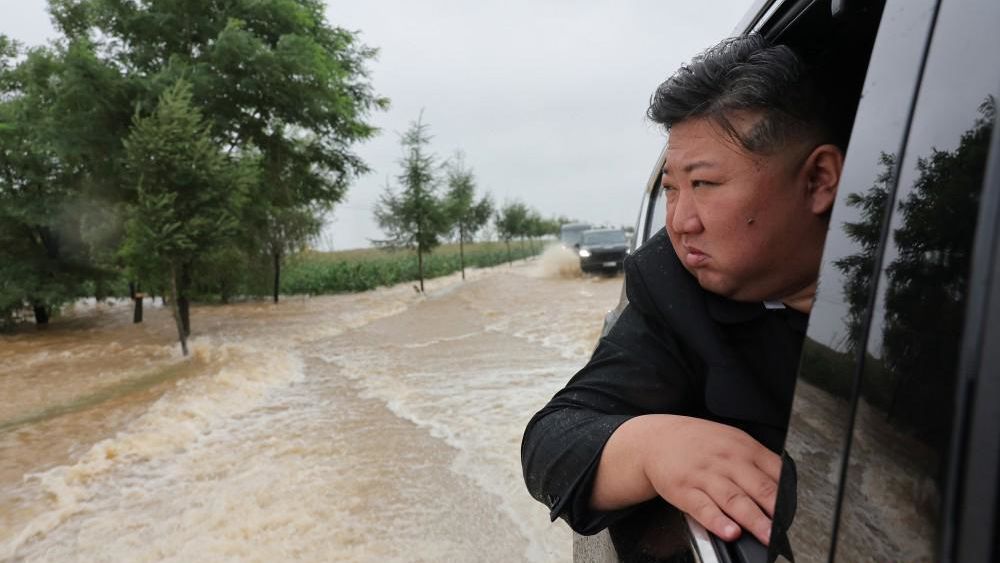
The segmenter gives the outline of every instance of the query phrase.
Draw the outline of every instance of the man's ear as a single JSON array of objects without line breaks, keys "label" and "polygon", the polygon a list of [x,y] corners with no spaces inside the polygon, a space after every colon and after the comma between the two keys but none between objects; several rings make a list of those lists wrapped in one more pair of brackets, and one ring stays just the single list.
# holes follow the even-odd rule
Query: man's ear
[{"label": "man's ear", "polygon": [[823,215],[829,213],[835,200],[843,166],[844,155],[837,146],[830,144],[825,144],[816,147],[807,158],[803,170],[805,175],[808,201],[812,212],[817,215]]}]

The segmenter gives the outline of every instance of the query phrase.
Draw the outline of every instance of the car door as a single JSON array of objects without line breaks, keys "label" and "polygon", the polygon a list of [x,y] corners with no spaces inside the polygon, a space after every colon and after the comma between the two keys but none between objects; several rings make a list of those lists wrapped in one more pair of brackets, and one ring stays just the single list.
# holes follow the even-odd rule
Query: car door
[{"label": "car door", "polygon": [[[976,53],[996,53],[1000,40],[994,29],[1000,21],[1000,5],[992,1],[944,2],[887,2],[882,25],[896,24],[896,33],[884,41],[880,30],[848,155],[824,255],[820,286],[803,353],[786,445],[796,470],[784,472],[779,505],[796,514],[784,538],[779,525],[771,543],[802,561],[903,560],[907,561],[990,560],[996,502],[972,503],[981,507],[972,517],[961,517],[971,490],[996,498],[996,402],[981,404],[979,414],[995,424],[980,423],[981,440],[995,445],[991,451],[967,448],[970,418],[983,340],[996,217],[996,172],[986,181],[990,150],[995,150],[995,102],[1000,90],[1000,64],[975,64]],[[888,103],[879,96],[915,79],[919,86],[912,104]],[[966,480],[971,452],[979,472],[993,476],[991,481]],[[964,549],[977,557],[954,557]]]}]

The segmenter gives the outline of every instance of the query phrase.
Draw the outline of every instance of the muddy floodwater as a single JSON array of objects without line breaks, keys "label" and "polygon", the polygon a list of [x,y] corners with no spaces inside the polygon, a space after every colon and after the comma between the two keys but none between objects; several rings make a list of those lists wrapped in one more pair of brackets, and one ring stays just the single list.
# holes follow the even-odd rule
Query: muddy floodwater
[{"label": "muddy floodwater", "polygon": [[259,302],[193,308],[192,357],[181,359],[168,310],[147,304],[146,323],[132,325],[130,304],[79,303],[43,331],[27,330],[0,337],[0,561],[327,561],[571,561],[571,533],[562,522],[549,523],[546,508],[528,497],[520,474],[519,447],[524,424],[586,360],[598,336],[604,314],[618,301],[622,277],[579,277],[552,253],[544,258],[470,273],[464,282],[456,275],[429,281],[425,296],[406,284],[359,294],[284,299],[279,305]]}]

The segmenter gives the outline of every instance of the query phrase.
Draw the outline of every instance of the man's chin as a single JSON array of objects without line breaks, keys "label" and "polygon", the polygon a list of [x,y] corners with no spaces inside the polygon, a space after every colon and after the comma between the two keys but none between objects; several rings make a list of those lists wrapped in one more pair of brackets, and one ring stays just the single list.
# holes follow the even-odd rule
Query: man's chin
[{"label": "man's chin", "polygon": [[706,269],[688,269],[696,279],[701,287],[707,291],[711,292],[726,298],[733,299],[733,295],[736,293],[736,289],[732,283],[718,275]]},{"label": "man's chin", "polygon": [[734,281],[725,277],[718,275],[718,273],[703,269],[698,269],[692,272],[701,287],[705,290],[731,300],[743,302],[751,302],[761,301],[766,298],[756,294],[741,287]]}]

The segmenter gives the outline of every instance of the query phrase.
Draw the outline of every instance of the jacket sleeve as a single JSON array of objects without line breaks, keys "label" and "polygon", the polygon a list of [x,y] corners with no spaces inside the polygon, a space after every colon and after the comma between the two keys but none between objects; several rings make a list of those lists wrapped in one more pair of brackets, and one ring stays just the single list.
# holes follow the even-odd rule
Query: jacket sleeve
[{"label": "jacket sleeve", "polygon": [[598,463],[605,443],[621,424],[635,416],[656,413],[686,414],[690,409],[692,390],[691,370],[667,331],[641,310],[642,300],[633,301],[634,287],[629,287],[630,303],[607,335],[601,339],[589,362],[528,423],[522,443],[522,465],[527,486],[533,497],[550,507],[550,518],[562,517],[578,533],[588,535],[596,533],[627,515],[631,509],[601,513],[588,507]]}]

